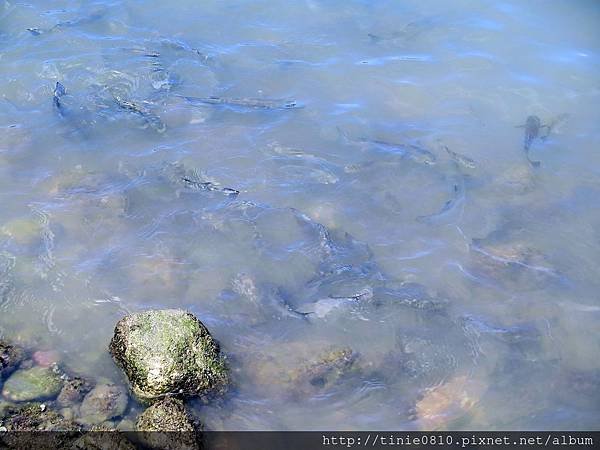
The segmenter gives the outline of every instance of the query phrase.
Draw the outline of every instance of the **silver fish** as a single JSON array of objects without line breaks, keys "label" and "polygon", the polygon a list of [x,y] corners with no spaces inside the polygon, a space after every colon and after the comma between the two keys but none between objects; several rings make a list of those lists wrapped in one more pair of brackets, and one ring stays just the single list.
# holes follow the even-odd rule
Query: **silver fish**
[{"label": "silver fish", "polygon": [[194,105],[211,105],[237,107],[247,109],[269,110],[290,109],[302,108],[295,100],[275,99],[249,98],[233,98],[212,96],[206,97],[196,97],[177,95]]},{"label": "silver fish", "polygon": [[236,197],[241,192],[235,189],[227,187],[221,187],[219,184],[205,180],[195,169],[187,169],[180,163],[170,163],[165,165],[163,172],[170,182],[188,189],[195,191],[203,191],[218,192],[231,197]]},{"label": "silver fish", "polygon": [[444,148],[451,158],[456,164],[465,168],[472,169],[476,169],[476,162],[472,159],[466,156],[451,150],[445,145]]},{"label": "silver fish", "polygon": [[118,106],[123,109],[129,111],[142,117],[146,123],[152,128],[159,133],[166,131],[166,126],[159,117],[154,114],[139,104],[134,102],[123,99],[119,96],[115,94],[114,99]]},{"label": "silver fish", "polygon": [[398,156],[403,159],[405,158],[421,164],[432,165],[436,163],[437,158],[432,152],[422,147],[416,145],[405,143],[394,143],[381,140],[372,140],[364,137],[356,138],[351,138],[344,131],[337,127],[338,132],[345,141],[351,143],[365,145],[371,148],[374,148],[384,153]]}]

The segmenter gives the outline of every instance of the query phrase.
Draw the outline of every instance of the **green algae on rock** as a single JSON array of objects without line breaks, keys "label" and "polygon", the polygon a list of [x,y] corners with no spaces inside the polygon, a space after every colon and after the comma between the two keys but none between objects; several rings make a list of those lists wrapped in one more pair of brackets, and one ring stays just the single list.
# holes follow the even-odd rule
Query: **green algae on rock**
[{"label": "green algae on rock", "polygon": [[201,395],[213,392],[223,392],[227,385],[228,379],[227,370],[217,342],[213,339],[208,330],[193,314],[184,311],[172,309],[173,310],[153,310],[129,315],[118,321],[110,346],[110,351],[117,364],[122,367],[128,378],[133,392],[140,401],[152,401],[169,394]]},{"label": "green algae on rock", "polygon": [[11,401],[20,402],[50,399],[57,396],[62,387],[62,381],[59,375],[55,371],[50,368],[37,366],[29,369],[22,369],[15,372],[6,380],[3,387],[2,394],[5,398]]}]

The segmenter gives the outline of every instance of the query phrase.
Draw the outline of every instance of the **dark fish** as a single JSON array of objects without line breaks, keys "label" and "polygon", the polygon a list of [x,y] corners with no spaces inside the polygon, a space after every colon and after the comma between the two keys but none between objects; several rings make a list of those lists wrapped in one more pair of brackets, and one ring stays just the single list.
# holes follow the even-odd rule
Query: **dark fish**
[{"label": "dark fish", "polygon": [[372,144],[377,148],[387,152],[395,153],[408,158],[416,162],[431,165],[435,163],[436,157],[433,153],[426,149],[415,145],[402,143],[394,143],[378,140],[370,140],[363,138],[359,138],[360,141]]},{"label": "dark fish", "polygon": [[38,36],[44,33],[45,31],[38,28],[33,27],[31,28],[27,28],[27,32],[28,30],[32,35],[37,36]]},{"label": "dark fish", "polygon": [[334,312],[344,312],[357,306],[357,299],[349,297],[327,297],[310,304],[301,306],[297,309],[293,309],[295,313],[307,317],[322,319]]},{"label": "dark fish", "polygon": [[159,117],[154,114],[142,106],[137,103],[122,99],[120,96],[114,96],[114,99],[118,106],[123,109],[131,112],[140,116],[144,119],[145,123],[159,133],[163,133],[166,129],[166,126]]},{"label": "dark fish", "polygon": [[65,120],[68,124],[69,134],[75,134],[80,138],[87,139],[96,122],[97,116],[97,112],[89,109],[86,105],[80,102],[79,99],[68,93],[64,85],[57,81],[53,93],[53,106],[57,111],[59,116]]},{"label": "dark fish", "polygon": [[423,18],[410,22],[400,29],[400,30],[382,35],[371,33],[366,34],[370,38],[371,42],[376,44],[386,42],[391,42],[397,44],[401,44],[414,39],[420,34],[428,30],[431,30],[440,19],[432,16]]},{"label": "dark fish", "polygon": [[430,224],[435,224],[449,215],[453,211],[463,205],[465,198],[465,193],[464,182],[461,178],[461,181],[453,185],[453,197],[445,203],[439,212],[428,215],[418,216],[416,220],[419,222]]},{"label": "dark fish", "polygon": [[384,38],[378,35],[372,33],[368,33],[367,35],[373,43],[377,43],[381,42]]},{"label": "dark fish", "polygon": [[146,50],[142,48],[133,48],[129,49],[123,49],[129,51],[134,54],[150,58],[160,58],[160,53],[156,51]]},{"label": "dark fish", "polygon": [[542,125],[540,118],[537,116],[533,115],[526,118],[526,123],[520,127],[525,127],[523,148],[526,154],[526,157],[529,163],[534,167],[539,167],[542,163],[539,161],[534,161],[530,159],[529,154],[530,149],[534,140],[541,137],[540,133],[542,128],[549,128],[545,125]]},{"label": "dark fish", "polygon": [[235,196],[239,195],[240,191],[227,187],[223,188],[217,184],[207,181],[200,181],[187,176],[185,176],[180,179],[186,186],[194,188],[201,190],[220,192],[228,196]]},{"label": "dark fish", "polygon": [[348,295],[341,295],[343,296],[335,295],[329,295],[330,300],[331,299],[347,299],[351,300],[358,301],[362,299],[369,299],[373,297],[373,293],[372,289],[368,288],[357,293]]},{"label": "dark fish", "polygon": [[345,141],[352,143],[364,145],[375,148],[385,153],[399,156],[401,158],[406,158],[418,163],[429,165],[435,164],[437,158],[432,152],[422,147],[416,145],[405,143],[395,143],[379,140],[372,140],[363,137],[359,138],[350,138],[341,128],[337,127],[338,132]]},{"label": "dark fish", "polygon": [[59,115],[64,116],[64,109],[62,106],[60,99],[62,96],[66,95],[66,91],[65,87],[61,83],[57,81],[53,92],[53,103],[54,107],[58,110]]},{"label": "dark fish", "polygon": [[440,312],[445,310],[449,303],[447,299],[438,297],[434,297],[430,295],[425,287],[417,283],[402,283],[398,286],[387,286],[377,295],[381,299],[386,299],[396,305],[399,305],[423,311]]},{"label": "dark fish", "polygon": [[32,35],[37,36],[57,30],[62,28],[73,27],[88,24],[100,19],[106,14],[107,8],[100,8],[100,9],[93,11],[90,15],[76,19],[58,22],[57,24],[50,28],[44,30],[36,27],[26,28]]},{"label": "dark fish", "polygon": [[212,96],[208,97],[194,97],[177,95],[182,98],[183,98],[190,103],[196,105],[201,104],[222,106],[237,107],[248,109],[272,110],[285,109],[291,109],[302,108],[295,100],[275,99],[247,98],[232,98]]},{"label": "dark fish", "polygon": [[501,326],[486,321],[486,320],[469,315],[462,317],[457,320],[464,325],[472,327],[480,333],[488,334],[508,344],[517,344],[529,341],[536,341],[542,336],[535,323],[524,323],[508,326]]},{"label": "dark fish", "polygon": [[264,307],[268,310],[272,311],[278,316],[284,318],[291,318],[307,320],[310,313],[305,313],[295,310],[290,303],[282,289],[274,287],[270,289],[265,289],[260,297]]}]

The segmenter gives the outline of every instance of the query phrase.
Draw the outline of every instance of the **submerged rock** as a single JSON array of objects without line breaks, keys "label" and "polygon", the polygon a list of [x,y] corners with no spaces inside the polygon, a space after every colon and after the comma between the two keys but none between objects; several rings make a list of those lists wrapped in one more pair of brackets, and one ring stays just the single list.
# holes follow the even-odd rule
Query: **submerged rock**
[{"label": "submerged rock", "polygon": [[121,366],[128,377],[133,392],[141,401],[151,401],[168,394],[200,395],[205,393],[224,390],[228,379],[226,367],[217,342],[212,337],[207,329],[193,314],[180,310],[154,310],[129,315],[118,322],[110,345],[110,351],[117,364]]},{"label": "submerged rock", "polygon": [[59,375],[55,371],[50,368],[36,366],[32,368],[19,370],[13,373],[6,381],[3,387],[2,395],[9,400],[19,402],[49,399],[56,397],[62,388],[62,381]]},{"label": "submerged rock", "polygon": [[[0,432],[0,448],[6,448],[27,449],[31,448],[40,449],[58,449],[69,448],[72,441],[81,434],[81,426],[65,418],[56,412],[49,409],[45,405],[38,403],[29,403],[22,405],[9,407],[4,411],[0,429],[9,432],[5,433]],[[36,433],[24,433],[27,431],[36,431]],[[49,430],[53,433],[45,433]]]},{"label": "submerged rock", "polygon": [[0,229],[0,233],[8,236],[14,240],[18,245],[31,245],[37,242],[41,239],[41,234],[43,230],[41,223],[33,218],[18,218],[4,224]]},{"label": "submerged rock", "polygon": [[14,371],[25,357],[25,353],[21,348],[7,343],[7,342],[0,340],[0,380],[6,377]]},{"label": "submerged rock", "polygon": [[140,415],[136,423],[136,429],[139,431],[172,431],[193,432],[195,429],[193,422],[186,409],[182,400],[171,397],[166,397],[148,408]]},{"label": "submerged rock", "polygon": [[78,425],[71,421],[66,419],[56,412],[47,408],[43,405],[39,403],[30,403],[15,407],[9,407],[4,411],[5,418],[2,423],[5,428],[9,431],[76,431],[81,429]]},{"label": "submerged rock", "polygon": [[293,385],[292,390],[293,394],[300,397],[301,396],[314,394],[320,390],[329,388],[353,372],[357,372],[359,368],[355,364],[358,355],[350,348],[345,347],[343,348],[333,348],[319,356],[313,363],[295,370],[290,373],[290,378]]},{"label": "submerged rock", "polygon": [[128,396],[126,390],[122,387],[112,384],[101,384],[92,389],[85,397],[80,407],[80,417],[79,421],[85,424],[100,424],[113,418],[122,416],[128,404]]},{"label": "submerged rock", "polygon": [[70,448],[72,450],[135,450],[136,448],[126,437],[123,433],[116,432],[113,429],[101,427],[94,427],[89,431],[75,441]]},{"label": "submerged rock", "polygon": [[244,376],[250,376],[249,382],[255,385],[258,390],[271,397],[279,397],[288,401],[298,401],[325,394],[329,395],[337,391],[340,386],[358,381],[363,374],[362,361],[358,353],[346,346],[333,346],[326,342],[317,341],[313,343],[299,342],[286,343],[283,351],[277,347],[267,353],[257,353],[249,355]]},{"label": "submerged rock", "polygon": [[142,433],[141,438],[145,445],[151,448],[164,449],[189,449],[198,448],[198,435],[196,431],[196,427],[184,404],[181,400],[171,397],[166,397],[148,408],[140,415],[137,421],[136,426],[137,431]]},{"label": "submerged rock", "polygon": [[88,382],[79,377],[75,377],[66,380],[62,389],[57,398],[57,404],[64,407],[81,402],[85,394],[90,391],[91,387]]},{"label": "submerged rock", "polygon": [[14,408],[14,404],[5,401],[0,399],[0,423],[5,416],[7,416],[8,412],[11,408]]},{"label": "submerged rock", "polygon": [[51,350],[47,350],[45,351],[37,351],[33,353],[32,358],[35,363],[40,366],[45,367],[50,367],[56,364],[60,361],[60,355],[57,351]]},{"label": "submerged rock", "polygon": [[481,381],[462,375],[453,378],[440,385],[425,390],[422,397],[416,404],[415,410],[418,422],[423,431],[440,430],[445,430],[452,426],[454,422],[463,418],[472,412],[480,400],[487,387]]}]

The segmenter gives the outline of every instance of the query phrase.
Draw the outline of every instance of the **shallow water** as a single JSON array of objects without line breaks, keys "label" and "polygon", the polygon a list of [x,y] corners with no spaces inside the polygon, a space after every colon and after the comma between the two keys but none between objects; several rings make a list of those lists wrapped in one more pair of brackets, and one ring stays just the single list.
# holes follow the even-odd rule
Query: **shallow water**
[{"label": "shallow water", "polygon": [[[207,429],[599,429],[600,339],[597,332],[600,315],[600,176],[599,131],[600,7],[593,1],[470,2],[260,1],[115,2],[2,1],[0,11],[0,336],[38,350],[59,350],[64,368],[89,378],[125,382],[106,351],[115,322],[126,313],[151,308],[185,308],[196,314],[220,341],[236,383],[224,401],[196,407]],[[350,370],[318,366],[323,351],[349,347],[354,352]],[[532,168],[523,149],[525,119],[532,114],[548,125],[532,143],[528,156],[542,165]],[[249,104],[188,101],[188,98],[252,99]],[[54,98],[57,81],[67,92]],[[446,148],[468,159],[454,160]],[[281,107],[295,99],[297,108]]]}]

